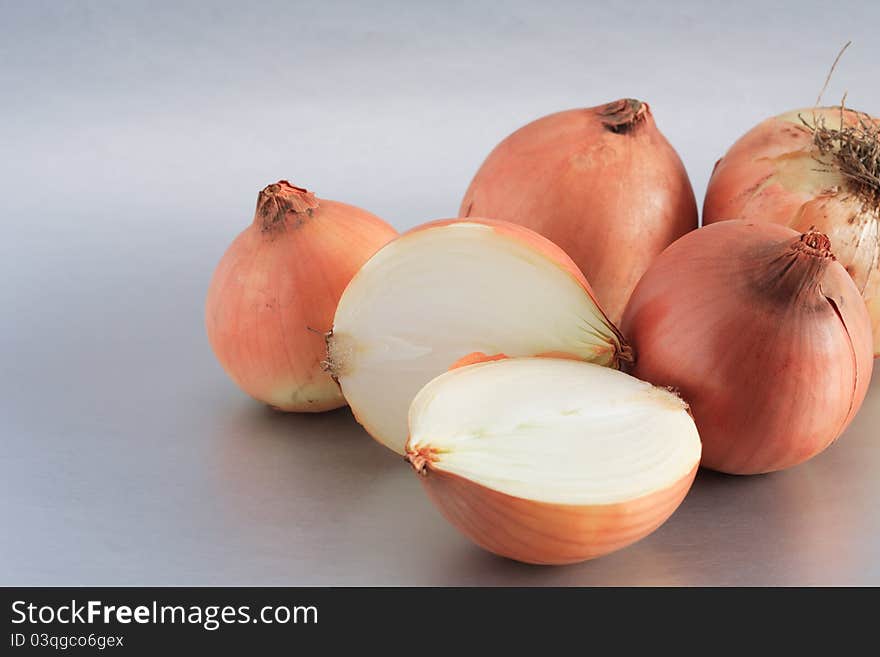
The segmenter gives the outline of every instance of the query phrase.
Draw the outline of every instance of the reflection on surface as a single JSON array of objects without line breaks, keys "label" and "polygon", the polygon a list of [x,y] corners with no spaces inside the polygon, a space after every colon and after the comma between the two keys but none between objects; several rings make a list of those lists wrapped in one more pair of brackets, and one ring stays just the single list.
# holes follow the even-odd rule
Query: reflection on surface
[{"label": "reflection on surface", "polygon": [[689,496],[669,521],[648,539],[606,558],[562,568],[527,566],[496,557],[472,545],[440,517],[400,458],[371,440],[345,409],[318,416],[285,415],[252,405],[235,407],[217,440],[221,466],[215,483],[234,523],[251,528],[251,547],[268,557],[280,583],[374,583],[568,585],[810,584],[863,582],[879,576],[871,555],[880,550],[880,518],[872,510],[880,492],[871,473],[880,469],[880,455],[874,429],[880,422],[880,388],[875,381],[864,409],[845,436],[817,459],[786,472],[744,478],[701,470]]},{"label": "reflection on surface", "polygon": [[[7,491],[0,504],[17,531],[0,535],[0,554],[11,573],[8,582],[32,584],[81,584],[374,585],[378,584],[499,585],[880,584],[880,515],[875,511],[880,494],[880,386],[876,379],[861,413],[841,440],[811,462],[785,472],[745,478],[701,471],[690,494],[669,521],[647,539],[619,552],[587,563],[557,568],[522,565],[488,554],[457,533],[426,499],[417,477],[399,456],[370,439],[346,409],[315,415],[281,414],[246,398],[207,367],[195,376],[186,395],[146,377],[130,383],[130,397],[113,407],[114,417],[80,414],[84,400],[71,396],[68,406],[51,414],[33,414],[6,445]],[[138,402],[146,397],[155,401],[149,409]]]},{"label": "reflection on surface", "polygon": [[[250,518],[297,519],[296,511],[307,497],[313,506],[310,513],[330,515],[340,521],[385,478],[395,471],[405,471],[403,460],[373,441],[354,420],[347,408],[320,414],[282,413],[256,403],[246,403],[231,411],[217,438],[217,445],[221,468],[217,482],[219,493],[231,506],[232,512],[239,512]],[[288,505],[279,505],[278,500],[288,500]]]}]

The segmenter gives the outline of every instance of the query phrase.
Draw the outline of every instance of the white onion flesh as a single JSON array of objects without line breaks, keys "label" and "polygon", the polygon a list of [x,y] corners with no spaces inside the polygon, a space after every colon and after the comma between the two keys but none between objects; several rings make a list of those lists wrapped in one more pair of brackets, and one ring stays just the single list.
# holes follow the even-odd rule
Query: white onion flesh
[{"label": "white onion flesh", "polygon": [[555,259],[528,241],[542,239],[528,230],[527,241],[485,223],[463,221],[424,227],[400,237],[379,251],[353,279],[340,299],[329,344],[330,367],[356,417],[374,438],[402,455],[407,437],[407,414],[411,400],[426,383],[449,368],[458,359],[472,352],[525,356],[557,352],[605,365],[616,365],[620,347],[619,335],[573,272],[575,266],[559,251],[565,262]]},{"label": "white onion flesh", "polygon": [[411,432],[407,453],[429,450],[434,456],[430,469],[449,473],[510,496],[554,504],[599,505],[626,502],[660,491],[686,476],[699,463],[701,447],[698,433],[684,403],[674,394],[613,369],[582,362],[545,358],[522,358],[483,363],[450,371],[424,386],[413,402],[409,416]]}]

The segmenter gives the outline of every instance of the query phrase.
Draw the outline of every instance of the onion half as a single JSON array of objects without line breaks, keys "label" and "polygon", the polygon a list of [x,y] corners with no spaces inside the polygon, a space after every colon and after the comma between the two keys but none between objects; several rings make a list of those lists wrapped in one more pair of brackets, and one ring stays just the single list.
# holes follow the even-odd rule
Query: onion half
[{"label": "onion half", "polygon": [[583,362],[546,358],[521,358],[487,362],[454,369],[428,383],[414,399],[409,414],[410,438],[406,447],[407,459],[419,474],[427,493],[446,519],[481,547],[501,556],[533,564],[566,564],[602,556],[644,537],[665,521],[679,505],[692,484],[700,458],[700,439],[685,404],[676,395],[615,370]]},{"label": "onion half", "polygon": [[836,257],[851,275],[868,306],[874,333],[874,356],[880,356],[880,120],[840,107],[794,110],[762,122],[737,141],[717,164],[709,183],[703,210],[704,223],[708,224],[727,219],[779,222],[799,232],[817,230],[829,236]]},{"label": "onion half", "polygon": [[692,187],[680,158],[656,126],[648,104],[629,98],[596,107],[559,112],[536,120],[508,136],[489,154],[466,191],[459,213],[462,217],[479,216],[509,221],[531,228],[560,246],[582,270],[612,322],[617,322],[636,283],[655,257],[676,238],[697,227],[697,209]]},{"label": "onion half", "polygon": [[730,220],[705,227],[678,240],[659,257],[638,284],[624,316],[622,327],[638,355],[631,372],[638,378],[678,390],[691,409],[703,442],[703,466],[728,473],[751,474],[778,470],[798,464],[822,451],[843,432],[858,410],[867,392],[873,365],[870,319],[858,290],[844,268],[832,257],[828,237],[814,231],[801,235],[781,225]]},{"label": "onion half", "polygon": [[473,352],[519,356],[555,354],[615,367],[630,357],[628,347],[595,301],[588,284],[573,262],[554,244],[526,228],[503,222],[473,219],[440,221],[417,228],[388,244],[364,265],[342,294],[328,341],[328,365],[358,421],[381,443],[403,455],[407,434],[407,414],[411,400],[427,382],[448,369],[455,361]]},{"label": "onion half", "polygon": [[206,330],[215,354],[230,377],[249,395],[280,410],[318,412],[346,405],[338,386],[321,366],[326,352],[323,333],[329,329],[339,297],[352,276],[373,253],[398,234],[394,229],[376,216],[347,204],[317,198],[314,194],[282,180],[260,191],[253,223],[237,237],[222,258],[212,278],[206,304]]}]

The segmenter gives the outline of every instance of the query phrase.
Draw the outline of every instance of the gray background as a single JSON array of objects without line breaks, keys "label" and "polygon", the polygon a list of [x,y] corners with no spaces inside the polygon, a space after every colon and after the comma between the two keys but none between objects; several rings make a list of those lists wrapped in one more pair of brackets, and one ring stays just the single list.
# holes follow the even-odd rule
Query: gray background
[{"label": "gray background", "polygon": [[875,381],[864,409],[846,436],[823,455],[791,472],[740,479],[703,472],[681,509],[654,535],[627,550],[587,564],[556,569],[523,566],[482,553],[441,520],[402,461],[366,437],[345,409],[320,416],[280,415],[249,401],[227,380],[208,348],[202,320],[204,295],[214,266],[229,242],[250,221],[258,189],[283,176],[324,196],[364,206],[402,228],[453,214],[473,172],[497,140],[527,121],[552,111],[633,96],[650,101],[660,127],[678,149],[701,198],[714,160],[746,129],[766,116],[813,103],[834,54],[848,38],[854,41],[826,95],[830,103],[848,89],[851,105],[880,114],[876,38],[880,3],[864,0],[836,9],[826,2],[449,2],[440,3],[154,2],[0,2],[0,309],[0,584],[880,584],[880,447],[880,385]]}]

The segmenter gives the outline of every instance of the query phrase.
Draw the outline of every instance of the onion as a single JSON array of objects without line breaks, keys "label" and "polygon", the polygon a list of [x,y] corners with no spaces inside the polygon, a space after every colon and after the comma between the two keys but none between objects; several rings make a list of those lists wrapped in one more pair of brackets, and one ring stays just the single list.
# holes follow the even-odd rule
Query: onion
[{"label": "onion", "polygon": [[823,450],[842,433],[860,407],[869,384],[873,364],[870,319],[855,284],[831,253],[828,237],[815,231],[801,235],[780,225],[735,220],[717,223],[684,236],[663,252],[640,281],[625,312],[622,327],[638,355],[631,374],[652,383],[677,389],[690,406],[703,442],[703,465],[723,472],[741,474],[768,472],[799,464]]},{"label": "onion", "polygon": [[459,214],[464,217],[481,216],[510,221],[531,228],[563,248],[583,272],[612,321],[617,322],[634,287],[653,259],[671,242],[697,226],[697,208],[688,176],[678,155],[656,127],[647,103],[625,98],[599,107],[561,112],[538,119],[511,134],[494,149],[478,171],[464,197]]},{"label": "onion", "polygon": [[352,276],[373,253],[396,235],[394,229],[372,214],[343,203],[319,199],[306,190],[281,181],[260,191],[253,223],[236,238],[223,257],[214,274],[207,297],[206,320],[208,336],[218,360],[237,385],[254,398],[284,411],[322,411],[346,405],[338,386],[322,368],[325,349],[323,333],[330,327],[338,299]]},{"label": "onion", "polygon": [[411,400],[426,383],[464,356],[477,351],[515,356],[561,355],[614,367],[629,357],[629,349],[595,301],[588,284],[573,262],[554,244],[526,228],[503,222],[473,219],[440,221],[416,228],[382,248],[354,277],[341,297],[328,341],[328,363],[357,419],[376,440],[403,455],[407,434],[407,414]]},{"label": "onion", "polygon": [[413,465],[433,503],[454,526],[483,548],[510,559],[537,564],[566,564],[597,557],[628,545],[653,531],[675,511],[692,484],[700,458],[700,439],[685,404],[676,395],[614,370],[582,362],[545,358],[520,358],[475,364],[455,369],[431,381],[416,395],[409,413],[410,438],[406,446],[407,460]]},{"label": "onion", "polygon": [[796,110],[764,121],[741,138],[716,165],[708,189],[703,212],[705,224],[733,218],[780,223],[798,231],[817,230],[828,235],[833,243],[836,257],[851,275],[868,305],[874,332],[874,356],[880,356],[880,120],[841,107]]}]

